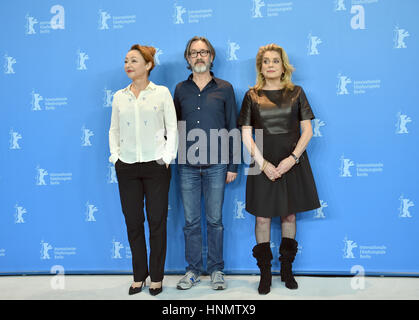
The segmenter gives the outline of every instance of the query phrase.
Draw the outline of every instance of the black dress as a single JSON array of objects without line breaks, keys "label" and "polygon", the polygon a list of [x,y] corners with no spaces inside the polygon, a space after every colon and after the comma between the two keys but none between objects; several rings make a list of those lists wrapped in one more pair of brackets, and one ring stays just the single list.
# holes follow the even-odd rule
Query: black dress
[{"label": "black dress", "polygon": [[[314,119],[314,115],[303,90],[300,86],[295,86],[293,90],[286,89],[276,90],[258,90],[250,89],[245,95],[238,121],[239,126],[251,126],[255,129],[263,129],[263,149],[258,146],[266,160],[276,166],[293,151],[300,137],[300,121]],[[274,181],[269,180],[263,172],[257,175],[248,175],[246,187],[246,210],[255,216],[268,217],[285,216],[296,213],[315,209],[320,207],[317,191],[307,153],[305,150],[300,158],[300,162],[294,166],[280,178]]]}]

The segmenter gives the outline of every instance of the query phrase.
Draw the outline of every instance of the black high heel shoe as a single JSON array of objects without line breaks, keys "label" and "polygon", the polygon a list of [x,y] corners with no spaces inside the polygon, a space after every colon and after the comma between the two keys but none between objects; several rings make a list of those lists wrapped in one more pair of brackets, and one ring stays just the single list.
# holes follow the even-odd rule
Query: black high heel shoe
[{"label": "black high heel shoe", "polygon": [[163,291],[163,287],[159,287],[161,288],[154,289],[150,288],[149,291],[151,295],[155,296],[159,294]]},{"label": "black high heel shoe", "polygon": [[134,287],[130,286],[129,291],[129,295],[131,295],[136,294],[141,292],[143,287],[145,287],[145,281],[143,281],[140,287]]},{"label": "black high heel shoe", "polygon": [[159,294],[163,291],[163,287],[162,282],[160,288],[151,288],[150,286],[149,291],[149,293],[154,296],[158,295]]}]

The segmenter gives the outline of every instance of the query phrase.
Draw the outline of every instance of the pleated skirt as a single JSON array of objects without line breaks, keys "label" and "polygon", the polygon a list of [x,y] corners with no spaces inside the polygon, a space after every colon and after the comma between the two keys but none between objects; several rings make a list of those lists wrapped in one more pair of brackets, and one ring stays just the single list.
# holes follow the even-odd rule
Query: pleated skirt
[{"label": "pleated skirt", "polygon": [[[320,205],[317,190],[306,150],[300,158],[300,162],[293,167],[279,179],[272,181],[262,172],[257,175],[248,175],[246,185],[246,210],[253,215],[263,217],[285,217],[291,214],[317,209]],[[287,133],[283,134],[263,134],[263,155],[266,160],[276,166],[285,158],[289,156],[294,149],[300,136],[299,133]]]}]

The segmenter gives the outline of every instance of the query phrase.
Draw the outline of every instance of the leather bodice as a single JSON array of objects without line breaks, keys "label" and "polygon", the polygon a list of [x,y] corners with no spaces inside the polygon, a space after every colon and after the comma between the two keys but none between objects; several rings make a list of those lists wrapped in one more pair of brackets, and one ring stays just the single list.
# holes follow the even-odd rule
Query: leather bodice
[{"label": "leather bodice", "polygon": [[238,126],[251,126],[255,129],[262,129],[269,134],[277,134],[293,132],[299,132],[300,126],[300,121],[314,119],[314,115],[303,89],[296,85],[293,90],[286,89],[276,90],[257,90],[251,89],[247,91],[244,97],[238,121]]}]

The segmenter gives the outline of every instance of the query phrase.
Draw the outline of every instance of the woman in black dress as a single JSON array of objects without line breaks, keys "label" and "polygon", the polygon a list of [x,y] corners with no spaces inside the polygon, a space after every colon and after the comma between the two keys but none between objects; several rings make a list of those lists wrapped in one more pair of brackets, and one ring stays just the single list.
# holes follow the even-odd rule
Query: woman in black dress
[{"label": "woman in black dress", "polygon": [[[296,228],[296,213],[315,209],[320,207],[317,191],[307,154],[305,150],[312,136],[311,120],[315,118],[302,88],[292,83],[291,76],[294,69],[289,62],[286,52],[275,43],[260,47],[256,58],[257,84],[245,93],[238,122],[242,129],[243,142],[263,174],[248,175],[246,189],[246,210],[256,216],[256,223],[255,230],[257,245],[253,248],[253,255],[257,260],[257,264],[260,269],[261,275],[258,291],[261,295],[269,293],[272,279],[271,268],[272,253],[270,247],[270,229],[272,217],[281,217],[282,240],[279,249],[281,265],[281,279],[289,289],[297,289],[298,285],[292,273],[292,263],[298,250],[298,244],[295,240]],[[263,133],[263,145],[256,145],[252,135],[252,129],[261,129]]]}]

